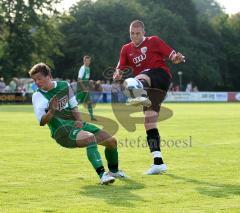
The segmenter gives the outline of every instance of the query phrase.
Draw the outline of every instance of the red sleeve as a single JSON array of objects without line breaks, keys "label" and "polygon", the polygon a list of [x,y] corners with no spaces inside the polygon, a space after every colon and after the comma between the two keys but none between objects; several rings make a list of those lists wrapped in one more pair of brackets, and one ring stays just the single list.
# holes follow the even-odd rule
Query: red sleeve
[{"label": "red sleeve", "polygon": [[156,35],[155,39],[157,46],[159,50],[163,57],[168,58],[170,59],[172,54],[175,53],[175,50],[171,47],[165,42],[158,37]]},{"label": "red sleeve", "polygon": [[121,50],[120,55],[119,61],[117,66],[117,70],[118,69],[122,70],[128,66],[128,61],[127,57],[126,46],[123,46]]}]

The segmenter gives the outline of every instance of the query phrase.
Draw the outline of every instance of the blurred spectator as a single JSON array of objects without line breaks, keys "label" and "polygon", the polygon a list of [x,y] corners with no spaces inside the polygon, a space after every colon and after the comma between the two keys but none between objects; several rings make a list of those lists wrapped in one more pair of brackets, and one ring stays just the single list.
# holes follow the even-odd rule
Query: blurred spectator
[{"label": "blurred spectator", "polygon": [[118,103],[119,102],[118,97],[118,93],[121,92],[121,87],[119,83],[117,82],[113,82],[112,85],[111,89],[112,95],[112,102],[114,103]]},{"label": "blurred spectator", "polygon": [[199,90],[197,86],[194,86],[193,88],[193,92],[199,92]]},{"label": "blurred spectator", "polygon": [[101,81],[102,93],[102,95],[103,103],[107,103],[107,86],[105,81]]},{"label": "blurred spectator", "polygon": [[88,84],[91,84],[92,90],[94,95],[94,99],[93,97],[95,103],[100,102],[101,102],[102,98],[102,90],[101,81],[99,80],[95,82],[94,81]]},{"label": "blurred spectator", "polygon": [[179,92],[180,90],[180,85],[175,85],[174,90],[174,91]]},{"label": "blurred spectator", "polygon": [[18,79],[14,77],[14,79],[13,77],[9,84],[5,87],[5,92],[13,93],[16,92]]},{"label": "blurred spectator", "polygon": [[95,88],[94,86],[95,90],[95,91],[100,92],[102,92],[103,88],[102,90],[101,81],[99,80],[95,82]]},{"label": "blurred spectator", "polygon": [[26,86],[25,85],[21,85],[17,87],[17,92],[22,94],[22,96],[25,96],[26,94]]},{"label": "blurred spectator", "polygon": [[17,88],[18,80],[15,76],[14,79],[13,77],[9,84],[8,87],[9,85],[9,92],[16,92]]},{"label": "blurred spectator", "polygon": [[179,92],[180,90],[180,86],[178,85],[176,85],[172,83],[170,86],[171,86],[170,89],[171,92]]},{"label": "blurred spectator", "polygon": [[0,92],[4,92],[6,87],[6,83],[5,85],[4,79],[2,76],[0,79]]},{"label": "blurred spectator", "polygon": [[103,98],[103,103],[107,103],[107,94],[111,92],[111,85],[109,81],[105,82],[106,81],[102,81],[101,83]]},{"label": "blurred spectator", "polygon": [[191,81],[187,84],[186,89],[185,91],[188,92],[192,92],[193,90],[192,82]]}]

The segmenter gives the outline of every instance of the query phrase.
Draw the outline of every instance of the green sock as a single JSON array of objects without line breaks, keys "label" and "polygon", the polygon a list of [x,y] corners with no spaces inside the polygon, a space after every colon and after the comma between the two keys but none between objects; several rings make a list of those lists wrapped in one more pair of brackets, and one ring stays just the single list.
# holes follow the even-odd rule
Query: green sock
[{"label": "green sock", "polygon": [[102,160],[99,152],[97,147],[97,143],[95,142],[93,142],[89,144],[86,149],[87,153],[88,160],[89,160],[96,171],[100,177],[100,179],[103,173],[104,173],[104,169]]},{"label": "green sock", "polygon": [[106,148],[105,149],[105,156],[108,163],[108,167],[111,172],[117,172],[118,170],[118,153],[117,148],[112,149]]},{"label": "green sock", "polygon": [[93,111],[92,104],[88,104],[88,111],[90,115],[90,118],[93,119],[94,118],[93,113]]}]

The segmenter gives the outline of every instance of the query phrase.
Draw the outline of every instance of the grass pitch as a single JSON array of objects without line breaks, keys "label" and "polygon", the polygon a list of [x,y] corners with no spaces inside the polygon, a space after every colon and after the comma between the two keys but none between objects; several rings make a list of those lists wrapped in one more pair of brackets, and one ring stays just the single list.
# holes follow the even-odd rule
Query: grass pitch
[{"label": "grass pitch", "polygon": [[[155,212],[240,212],[240,177],[239,172],[240,158],[240,104],[165,104],[164,106],[173,111],[173,116],[166,120],[162,121],[158,124],[163,141],[162,152],[169,171],[164,175],[152,176],[146,176],[142,174],[152,163],[151,156],[146,146],[144,126],[137,123],[135,132],[128,132],[113,114],[110,105],[98,104],[95,109],[95,114],[112,120],[107,128],[119,126],[116,136],[119,140],[119,148],[120,166],[131,178],[126,180],[118,180],[111,186],[98,186],[98,178],[87,159],[84,149],[65,149],[56,144],[51,138],[47,127],[39,127],[30,105],[0,105],[0,212],[108,212]],[[106,164],[101,145],[99,149]],[[137,113],[132,117],[142,115]]]}]

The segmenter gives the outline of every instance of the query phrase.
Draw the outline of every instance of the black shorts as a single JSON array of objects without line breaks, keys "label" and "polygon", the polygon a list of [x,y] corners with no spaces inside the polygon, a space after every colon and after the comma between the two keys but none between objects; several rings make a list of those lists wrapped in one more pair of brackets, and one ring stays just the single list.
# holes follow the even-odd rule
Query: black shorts
[{"label": "black shorts", "polygon": [[152,103],[152,106],[150,107],[144,107],[143,109],[144,111],[149,110],[153,110],[157,112],[159,112],[161,103],[163,102],[165,98],[171,82],[171,77],[167,72],[160,68],[156,68],[158,69],[149,69],[151,70],[141,72],[140,74],[144,74],[148,76],[150,78],[151,82],[151,87],[147,89],[147,94]]}]

